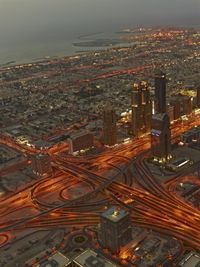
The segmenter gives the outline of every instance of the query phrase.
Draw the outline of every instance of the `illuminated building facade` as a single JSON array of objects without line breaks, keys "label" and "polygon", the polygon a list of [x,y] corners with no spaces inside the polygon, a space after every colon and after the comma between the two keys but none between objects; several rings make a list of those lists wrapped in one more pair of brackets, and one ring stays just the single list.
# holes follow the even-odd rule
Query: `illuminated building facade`
[{"label": "illuminated building facade", "polygon": [[132,110],[132,132],[134,136],[141,136],[142,134],[150,132],[151,126],[152,107],[152,103],[150,97],[150,93],[147,82],[142,82],[140,83],[135,83],[133,87],[131,98]]},{"label": "illuminated building facade", "polygon": [[160,162],[164,162],[168,161],[171,157],[171,136],[170,125],[169,116],[165,113],[161,113],[163,114],[157,114],[153,115],[152,120],[151,140],[151,147],[152,155],[154,159]]},{"label": "illuminated building facade", "polygon": [[113,146],[114,145],[117,143],[117,136],[116,119],[116,114],[114,109],[111,105],[107,105],[104,107],[103,114],[103,141],[105,145]]},{"label": "illuminated building facade", "polygon": [[155,113],[165,113],[166,111],[166,86],[167,82],[166,78],[166,74],[161,71],[157,71],[157,73],[155,75]]},{"label": "illuminated building facade", "polygon": [[119,253],[120,249],[120,247],[125,245],[132,240],[132,234],[131,221],[129,215],[125,210],[119,209],[117,207],[113,206],[101,214],[100,219],[99,240],[102,246],[103,247],[108,249],[113,253]]},{"label": "illuminated building facade", "polygon": [[37,176],[42,177],[47,177],[52,175],[52,170],[50,158],[48,154],[34,154],[36,155],[32,155],[31,160],[32,167],[33,171]]}]

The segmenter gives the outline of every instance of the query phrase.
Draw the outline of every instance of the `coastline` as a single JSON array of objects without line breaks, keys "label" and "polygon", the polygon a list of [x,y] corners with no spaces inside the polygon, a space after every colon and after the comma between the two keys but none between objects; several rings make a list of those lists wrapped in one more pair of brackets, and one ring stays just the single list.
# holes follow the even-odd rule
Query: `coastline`
[{"label": "coastline", "polygon": [[[21,55],[12,58],[10,54],[13,54],[13,50],[8,56],[6,61],[6,57],[0,63],[0,68],[12,67],[16,65],[31,64],[42,62],[44,62],[49,59],[53,59],[74,56],[95,51],[98,51],[115,47],[126,47],[134,43],[125,43],[122,39],[120,42],[120,38],[124,35],[131,34],[139,27],[132,27],[113,32],[105,33],[107,32],[94,32],[90,34],[81,35],[76,38],[77,39],[65,41],[59,44],[55,43],[55,49],[51,49],[54,48],[53,43],[51,43],[51,47],[48,49],[46,54],[40,52],[42,51],[41,47],[41,43],[36,45],[36,52],[38,47],[38,56],[36,55],[31,56],[30,52],[25,49],[24,56],[23,56],[22,50],[20,51]],[[144,28],[162,28],[166,27],[183,28],[199,29],[200,25],[162,25],[158,26],[148,26],[150,27],[145,26]],[[116,39],[118,39],[118,42],[112,42]],[[104,39],[106,40],[105,45],[103,44]],[[27,57],[26,54],[30,54]],[[44,48],[46,46],[43,44]],[[17,54],[17,50],[15,53]],[[80,41],[83,40],[83,42]]]},{"label": "coastline", "polygon": [[[120,40],[120,37],[118,33],[112,32],[107,33],[105,32],[97,32],[95,33],[79,36],[75,39],[67,42],[63,42],[61,45],[61,49],[59,50],[55,49],[55,53],[47,53],[43,55],[45,56],[40,55],[31,57],[24,57],[20,59],[15,59],[14,56],[12,60],[8,56],[8,60],[4,62],[0,63],[0,68],[12,67],[13,66],[27,64],[32,64],[45,61],[49,59],[53,59],[66,57],[75,56],[78,54],[83,53],[87,53],[111,48],[112,47],[116,47],[122,45],[125,47],[127,44],[124,43],[124,41],[120,41],[116,44],[112,44],[114,37],[118,36],[117,38]],[[77,46],[73,44],[81,42],[82,39],[84,44],[85,41],[93,42],[97,42],[97,44],[89,46],[88,45],[84,46],[79,45]],[[98,39],[104,38],[104,36],[109,39],[110,43],[109,41],[107,45],[98,45]],[[98,37],[100,36],[101,38]],[[111,43],[112,45],[109,44]]]}]

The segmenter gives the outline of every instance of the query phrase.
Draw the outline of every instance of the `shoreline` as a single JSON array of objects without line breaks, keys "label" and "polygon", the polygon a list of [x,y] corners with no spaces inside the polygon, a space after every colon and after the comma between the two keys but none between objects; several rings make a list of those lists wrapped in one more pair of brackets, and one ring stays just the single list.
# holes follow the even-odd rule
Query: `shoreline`
[{"label": "shoreline", "polygon": [[[104,32],[96,32],[89,34],[81,35],[79,36],[75,39],[70,41],[68,50],[67,47],[65,53],[63,48],[62,51],[61,51],[51,55],[46,55],[32,58],[16,59],[10,60],[0,63],[0,68],[4,68],[13,67],[18,65],[22,65],[39,63],[44,62],[51,59],[55,59],[71,57],[82,54],[87,53],[99,51],[121,46],[122,47],[126,47],[133,44],[128,42],[124,43],[123,41],[116,44],[112,44],[112,40],[115,38],[111,37],[110,40],[111,44],[97,46],[96,44],[91,46],[87,45],[84,45],[84,43],[89,40],[94,43],[98,43],[98,40],[102,40],[97,38],[99,37],[89,39],[91,38],[89,37],[96,36],[103,34],[107,34],[111,36],[114,35],[119,36],[119,41],[120,39],[120,35],[126,35],[134,33],[134,31],[140,28],[140,27],[134,27],[132,28],[128,28],[113,32],[108,33]],[[151,26],[141,26],[141,28],[147,29],[150,28],[155,29],[164,28],[168,28],[172,27],[173,28],[194,29],[198,30],[200,29],[200,25],[189,25],[185,26],[181,25],[167,25],[153,26],[149,25]],[[81,42],[77,42],[77,40],[86,40],[84,41],[83,42],[83,46],[82,47]],[[76,51],[78,50],[75,48],[80,48],[80,50]],[[73,44],[78,44],[76,45]]]}]

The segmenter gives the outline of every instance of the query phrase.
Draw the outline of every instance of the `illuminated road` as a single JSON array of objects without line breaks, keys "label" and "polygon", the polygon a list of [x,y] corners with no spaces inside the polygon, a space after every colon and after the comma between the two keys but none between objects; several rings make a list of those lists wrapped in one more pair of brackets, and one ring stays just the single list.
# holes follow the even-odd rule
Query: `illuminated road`
[{"label": "illuminated road", "polygon": [[[1,218],[0,223],[0,247],[11,241],[17,230],[24,231],[27,229],[55,228],[59,226],[73,226],[83,227],[89,225],[97,225],[99,220],[99,215],[109,203],[116,203],[130,210],[131,214],[132,220],[138,226],[150,228],[163,233],[169,234],[182,240],[189,246],[196,248],[200,248],[200,212],[173,193],[169,185],[165,184],[161,184],[153,178],[144,160],[150,147],[150,137],[146,136],[126,144],[120,145],[112,149],[109,149],[97,155],[81,157],[63,156],[51,152],[52,165],[56,171],[53,179],[43,178],[35,182],[35,184],[7,198],[2,198],[0,205]],[[173,139],[182,132],[193,127],[197,124],[200,124],[200,116],[198,115],[193,119],[191,118],[183,124],[182,122],[178,122],[172,126],[172,133]],[[39,152],[24,146],[20,146],[11,140],[1,138],[0,142],[28,155]],[[135,172],[131,171],[131,166],[134,162]],[[176,179],[178,179],[185,174],[180,173]],[[81,193],[80,188],[85,188]],[[131,186],[135,183],[138,186]]]}]

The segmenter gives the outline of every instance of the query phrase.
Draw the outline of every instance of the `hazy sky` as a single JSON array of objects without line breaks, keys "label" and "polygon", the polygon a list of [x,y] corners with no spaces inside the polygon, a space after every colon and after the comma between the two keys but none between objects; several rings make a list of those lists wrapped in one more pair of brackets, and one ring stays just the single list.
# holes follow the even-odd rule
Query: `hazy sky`
[{"label": "hazy sky", "polygon": [[10,42],[11,40],[42,38],[44,34],[50,40],[54,38],[62,38],[63,34],[67,34],[69,38],[82,33],[86,34],[91,32],[117,29],[136,25],[169,24],[200,24],[200,0],[0,0],[0,42]]}]

